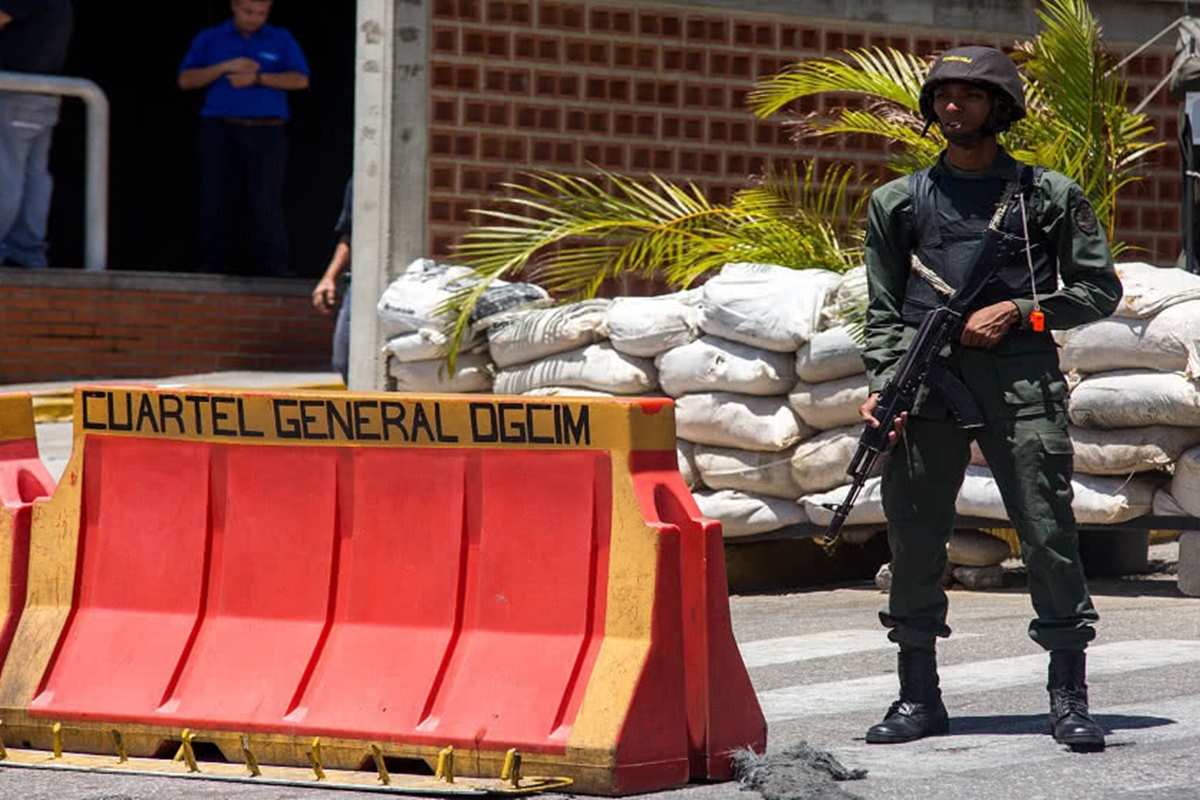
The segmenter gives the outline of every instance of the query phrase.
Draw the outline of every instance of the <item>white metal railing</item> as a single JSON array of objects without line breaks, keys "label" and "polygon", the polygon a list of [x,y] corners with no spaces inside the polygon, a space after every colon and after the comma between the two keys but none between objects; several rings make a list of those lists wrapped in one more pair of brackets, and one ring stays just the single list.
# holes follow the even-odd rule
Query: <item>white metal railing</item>
[{"label": "white metal railing", "polygon": [[86,140],[85,231],[84,268],[90,270],[106,269],[108,213],[110,131],[109,127],[110,107],[106,95],[98,85],[87,79],[37,74],[0,71],[0,90],[26,93],[77,97],[85,102],[87,111]]}]

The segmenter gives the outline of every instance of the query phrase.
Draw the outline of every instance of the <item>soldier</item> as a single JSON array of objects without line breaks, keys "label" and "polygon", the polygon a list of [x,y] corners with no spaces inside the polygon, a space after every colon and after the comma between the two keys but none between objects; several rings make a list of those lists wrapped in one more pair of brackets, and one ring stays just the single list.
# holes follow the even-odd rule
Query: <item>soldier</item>
[{"label": "soldier", "polygon": [[1072,446],[1068,436],[1065,405],[1067,390],[1050,332],[1106,318],[1115,310],[1122,293],[1105,234],[1081,187],[1063,175],[1017,162],[998,145],[997,135],[1026,114],[1022,80],[1012,61],[1000,50],[975,46],[952,49],[937,58],[920,93],[920,108],[928,126],[938,123],[948,143],[936,166],[881,186],[870,198],[865,250],[869,289],[865,357],[872,395],[860,410],[865,423],[879,426],[871,411],[926,311],[939,303],[937,288],[962,287],[986,226],[1005,208],[1001,229],[1022,243],[1003,263],[979,263],[977,270],[994,270],[968,310],[961,341],[949,363],[975,397],[987,423],[983,429],[969,432],[956,427],[937,392],[921,391],[911,414],[898,419],[889,437],[895,446],[883,469],[882,490],[893,562],[888,609],[879,616],[898,646],[899,699],[865,736],[868,743],[897,743],[948,732],[948,716],[939,691],[935,638],[949,636],[946,595],[942,588],[946,544],[955,522],[955,501],[969,461],[969,442],[975,437],[988,462],[1021,543],[1035,614],[1028,635],[1049,653],[1050,726],[1057,741],[1083,750],[1104,747],[1104,730],[1089,716],[1084,654],[1097,620],[1079,560],[1077,531],[1071,506]]}]

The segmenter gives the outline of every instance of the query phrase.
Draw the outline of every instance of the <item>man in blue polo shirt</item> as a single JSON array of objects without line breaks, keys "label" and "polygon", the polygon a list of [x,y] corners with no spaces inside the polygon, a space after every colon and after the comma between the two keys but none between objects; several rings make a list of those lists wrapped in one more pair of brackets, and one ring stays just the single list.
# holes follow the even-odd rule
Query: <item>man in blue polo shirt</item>
[{"label": "man in blue polo shirt", "polygon": [[287,265],[288,248],[283,209],[284,177],[286,157],[285,122],[290,118],[286,92],[307,89],[310,69],[297,42],[287,30],[266,24],[272,0],[231,0],[232,18],[225,23],[198,33],[180,67],[178,82],[181,90],[206,89],[199,138],[201,200],[200,241],[201,267],[208,271],[225,272],[230,264],[229,242],[230,222],[238,207],[237,187],[243,182],[249,195],[257,272],[282,277],[294,275]]}]

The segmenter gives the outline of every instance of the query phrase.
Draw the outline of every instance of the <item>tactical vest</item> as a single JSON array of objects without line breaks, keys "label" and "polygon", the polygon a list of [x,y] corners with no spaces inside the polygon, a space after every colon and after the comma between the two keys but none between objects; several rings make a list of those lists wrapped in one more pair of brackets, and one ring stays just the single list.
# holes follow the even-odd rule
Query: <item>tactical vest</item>
[{"label": "tactical vest", "polygon": [[[970,194],[962,194],[955,203],[949,203],[940,187],[948,187],[953,180],[942,168],[937,166],[912,173],[909,180],[912,214],[912,252],[916,258],[955,290],[963,285],[983,232],[994,214],[1008,181],[1000,177],[970,182]],[[1053,293],[1058,287],[1057,254],[1041,225],[1043,198],[1036,188],[1044,172],[1043,168],[1020,165],[1019,191],[1025,198],[1034,275],[1039,297]],[[1006,300],[1032,297],[1030,268],[1026,258],[1021,213],[1017,210],[1006,215],[999,228],[1002,233],[1020,240],[1021,246],[1012,248],[1007,263],[996,265],[995,272],[971,305],[971,310]],[[906,324],[919,325],[926,312],[945,303],[928,280],[911,271],[907,281],[902,314]],[[1010,202],[1019,203],[1015,194]],[[962,193],[962,184],[954,188]],[[965,206],[966,216],[959,210]]]}]

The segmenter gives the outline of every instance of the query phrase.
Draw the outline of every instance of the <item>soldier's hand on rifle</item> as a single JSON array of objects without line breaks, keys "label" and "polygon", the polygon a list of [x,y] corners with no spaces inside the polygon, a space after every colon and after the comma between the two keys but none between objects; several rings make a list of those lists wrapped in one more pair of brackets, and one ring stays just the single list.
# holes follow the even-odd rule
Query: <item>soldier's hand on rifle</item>
[{"label": "soldier's hand on rifle", "polygon": [[[881,423],[875,417],[873,413],[878,404],[880,395],[873,392],[859,410],[864,423],[873,428],[878,428]],[[888,450],[893,447],[906,426],[908,413],[903,411],[895,420],[893,428],[888,435]]]},{"label": "soldier's hand on rifle", "polygon": [[961,342],[964,346],[988,349],[999,343],[1014,325],[1020,323],[1020,312],[1014,303],[1006,300],[977,310],[970,315],[964,326],[961,337]]}]

